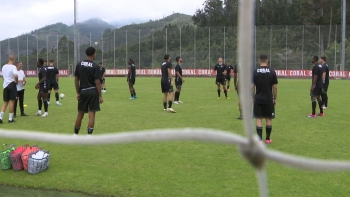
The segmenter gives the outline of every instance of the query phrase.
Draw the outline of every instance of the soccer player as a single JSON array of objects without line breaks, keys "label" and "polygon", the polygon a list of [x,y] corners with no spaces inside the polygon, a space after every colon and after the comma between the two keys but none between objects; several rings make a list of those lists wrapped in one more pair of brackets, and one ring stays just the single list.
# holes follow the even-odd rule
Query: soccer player
[{"label": "soccer player", "polygon": [[17,96],[17,92],[16,83],[18,83],[18,76],[16,67],[13,65],[15,60],[15,56],[14,55],[10,55],[8,59],[8,64],[5,64],[2,68],[2,76],[4,81],[3,84],[3,89],[4,87],[3,94],[3,100],[4,102],[1,109],[0,116],[0,123],[3,123],[3,117],[5,111],[9,103],[9,118],[8,123],[11,123],[16,122],[13,118],[14,108],[14,104]]},{"label": "soccer player", "polygon": [[243,117],[241,108],[239,96],[238,85],[238,70],[237,65],[235,65],[234,70],[234,83],[235,89],[237,93],[238,99],[238,105],[240,114],[239,117],[235,118],[241,120],[243,119]]},{"label": "soccer player", "polygon": [[94,131],[95,115],[97,111],[100,111],[100,104],[103,103],[103,100],[101,92],[101,71],[99,66],[94,62],[96,55],[96,50],[92,47],[88,47],[86,50],[87,59],[82,61],[76,65],[75,74],[74,72],[75,80],[75,86],[77,95],[78,103],[78,113],[75,124],[74,132],[74,136],[77,136],[79,133],[83,118],[85,113],[89,113],[89,119],[87,131],[88,137],[90,137]]},{"label": "soccer player", "polygon": [[17,104],[19,99],[19,104],[21,115],[22,116],[26,116],[28,115],[24,113],[24,93],[25,89],[24,87],[26,83],[24,71],[22,69],[23,65],[22,62],[19,61],[15,63],[16,66],[18,78],[17,89],[17,99],[15,100],[14,109],[14,118],[16,118]]},{"label": "soccer player", "polygon": [[322,95],[323,109],[328,109],[328,97],[327,93],[329,84],[329,68],[327,63],[326,62],[326,58],[327,57],[323,56],[319,58],[322,65],[323,71],[323,88]]},{"label": "soccer player", "polygon": [[181,90],[182,86],[183,83],[185,82],[183,78],[182,72],[182,68],[181,66],[182,62],[182,58],[180,57],[176,57],[177,65],[175,66],[176,78],[175,84],[177,89],[176,90],[175,95],[174,104],[182,104],[183,102],[179,100]]},{"label": "soccer player", "polygon": [[45,67],[49,66],[47,64],[47,60],[44,60],[44,62],[43,66]]},{"label": "soccer player", "polygon": [[99,65],[101,73],[101,77],[102,91],[104,94],[106,92],[105,77],[105,68],[104,68],[102,63],[99,63]]},{"label": "soccer player", "polygon": [[[174,94],[173,90],[173,86],[174,82],[172,79],[172,75],[171,68],[172,70],[171,58],[167,53],[164,57],[164,61],[161,66],[161,87],[163,95],[163,103],[164,111],[168,111],[173,113],[177,113],[176,112],[172,107],[173,94]],[[167,106],[167,98],[168,100],[168,109]]]},{"label": "soccer player", "polygon": [[41,116],[42,104],[44,104],[44,109],[45,111],[42,117],[47,117],[48,115],[48,102],[47,100],[49,87],[49,83],[47,79],[47,67],[44,66],[44,60],[42,59],[38,59],[37,64],[38,69],[39,67],[39,81],[36,85],[35,88],[40,90],[39,91],[37,96],[38,104],[38,111],[36,114],[36,116]]},{"label": "soccer player", "polygon": [[268,67],[268,57],[262,53],[259,58],[260,67],[255,69],[253,73],[253,97],[254,105],[253,109],[256,120],[256,128],[259,138],[262,142],[262,130],[263,132],[262,124],[262,120],[265,119],[266,123],[266,144],[272,143],[271,137],[272,127],[272,119],[275,119],[274,105],[276,105],[277,97],[277,86],[278,82],[276,73],[273,69]]},{"label": "soccer player", "polygon": [[316,118],[316,105],[316,101],[318,101],[319,109],[320,107],[320,112],[317,116],[324,116],[322,105],[323,107],[323,105],[321,97],[322,92],[323,80],[322,82],[323,70],[322,65],[318,63],[319,59],[319,57],[318,56],[314,56],[312,59],[312,64],[313,62],[314,66],[312,70],[312,82],[310,90],[310,94],[312,103],[312,113],[307,116],[309,118]]},{"label": "soccer player", "polygon": [[227,91],[230,92],[230,91],[229,87],[230,89],[231,74],[232,70],[234,70],[233,66],[232,66],[230,61],[227,61],[227,65],[226,70],[227,68],[227,73],[225,78],[227,82]]},{"label": "soccer player", "polygon": [[55,93],[56,103],[57,106],[61,106],[62,105],[59,101],[59,92],[58,94],[59,87],[58,83],[59,79],[59,70],[54,65],[54,60],[49,60],[49,65],[47,68],[47,77],[49,84],[50,87],[48,91],[48,105],[50,101],[50,97],[52,89],[54,89]]},{"label": "soccer player", "polygon": [[226,82],[225,77],[227,73],[226,65],[224,64],[223,63],[223,59],[220,57],[218,60],[218,64],[216,65],[215,66],[213,70],[209,75],[210,77],[215,71],[217,72],[216,77],[216,82],[215,82],[217,86],[218,98],[216,99],[220,99],[220,92],[221,92],[220,88],[220,84],[221,84],[224,90],[224,92],[226,99],[230,99],[227,95]]},{"label": "soccer player", "polygon": [[134,63],[135,62],[131,59],[129,59],[128,62],[129,66],[128,67],[127,84],[128,83],[131,96],[131,97],[128,99],[133,100],[136,98],[137,98],[136,93],[134,87],[135,82],[136,78],[136,69]]}]

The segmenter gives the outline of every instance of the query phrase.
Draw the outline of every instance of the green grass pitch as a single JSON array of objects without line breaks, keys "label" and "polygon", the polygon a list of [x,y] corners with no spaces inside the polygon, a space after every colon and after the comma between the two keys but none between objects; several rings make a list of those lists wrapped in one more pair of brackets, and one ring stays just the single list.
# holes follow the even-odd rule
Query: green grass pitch
[{"label": "green grass pitch", "polygon": [[[53,144],[33,141],[17,140],[0,138],[0,144],[37,144],[51,152],[51,161],[49,170],[33,176],[24,171],[0,171],[0,185],[11,185],[27,188],[67,191],[75,191],[98,196],[115,196],[120,197],[129,196],[142,197],[179,196],[183,197],[242,196],[258,196],[258,190],[255,171],[239,154],[236,147],[211,143],[189,142],[136,143],[135,144],[86,146]],[[234,91],[229,92],[230,100],[223,99],[217,100],[215,78],[186,78],[180,98],[185,104],[172,106],[178,112],[174,114],[163,111],[160,78],[137,77],[135,87],[138,98],[134,100],[127,100],[130,96],[125,78],[106,78],[107,93],[103,94],[104,102],[101,106],[102,111],[97,114],[94,135],[127,131],[156,129],[193,127],[198,128],[213,128],[245,135],[241,121],[235,119],[238,115],[237,96]],[[346,160],[350,160],[349,150],[350,146],[348,103],[350,96],[348,80],[331,80],[329,90],[329,109],[325,111],[325,116],[307,120],[306,115],[310,113],[311,105],[309,94],[311,79],[279,79],[278,99],[276,109],[276,118],[273,122],[272,143],[269,148],[287,153],[316,158]],[[288,168],[273,162],[266,164],[269,183],[270,196],[282,197],[297,196],[347,196],[350,192],[350,172],[326,173],[309,172]],[[17,117],[17,123],[7,124],[8,111],[4,117],[4,123],[0,125],[2,129],[16,129],[66,134],[73,134],[77,103],[73,78],[60,78],[60,93],[65,93],[65,98],[61,100],[62,106],[55,106],[53,101],[49,107],[49,116],[45,118],[33,116],[37,110],[36,91],[34,88],[37,78],[28,78],[25,93],[25,111],[30,117]],[[86,135],[87,119],[86,115],[81,130],[81,135]],[[10,195],[10,189],[1,189],[1,193]],[[55,196],[55,194],[41,193],[40,196]],[[27,193],[39,197],[38,190],[37,193]],[[54,94],[50,97],[54,101]]]}]

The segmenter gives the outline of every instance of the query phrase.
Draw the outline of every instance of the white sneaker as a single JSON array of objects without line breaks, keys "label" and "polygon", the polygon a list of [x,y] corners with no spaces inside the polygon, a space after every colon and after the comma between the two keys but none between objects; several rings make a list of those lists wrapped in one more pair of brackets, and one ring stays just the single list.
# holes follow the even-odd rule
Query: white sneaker
[{"label": "white sneaker", "polygon": [[41,116],[42,115],[41,112],[37,112],[36,115],[37,116]]},{"label": "white sneaker", "polygon": [[77,137],[78,135],[74,133],[73,136],[73,137]]},{"label": "white sneaker", "polygon": [[164,109],[164,111],[169,111],[166,109]]},{"label": "white sneaker", "polygon": [[174,101],[174,104],[179,104],[179,102],[178,101]]},{"label": "white sneaker", "polygon": [[183,104],[183,102],[182,101],[178,101],[179,104]]},{"label": "white sneaker", "polygon": [[87,134],[87,137],[92,137],[92,135]]},{"label": "white sneaker", "polygon": [[48,100],[47,102],[48,106],[50,103]]},{"label": "white sneaker", "polygon": [[173,109],[172,108],[168,108],[167,111],[174,113],[175,113],[177,112]]},{"label": "white sneaker", "polygon": [[43,117],[47,117],[48,115],[49,114],[45,112],[42,116]]}]

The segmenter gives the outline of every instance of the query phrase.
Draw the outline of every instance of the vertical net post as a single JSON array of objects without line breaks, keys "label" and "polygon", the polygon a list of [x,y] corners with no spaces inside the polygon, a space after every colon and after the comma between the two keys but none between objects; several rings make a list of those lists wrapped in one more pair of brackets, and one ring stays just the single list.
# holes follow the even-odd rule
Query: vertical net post
[{"label": "vertical net post", "polygon": [[128,41],[127,36],[127,29],[126,31],[126,38],[125,43],[126,41],[125,53],[126,57],[125,55],[125,61],[126,63],[125,68],[127,68],[127,61],[128,57],[127,59],[128,53],[127,55],[128,51],[127,49],[128,43],[127,39]]},{"label": "vertical net post", "polygon": [[59,66],[59,53],[58,46],[59,42],[58,35],[57,33],[57,38],[56,47],[57,51],[56,49],[56,58],[57,64],[56,65],[58,70]]},{"label": "vertical net post", "polygon": [[180,48],[179,46],[180,54],[180,58],[181,56],[182,48],[181,44],[182,46],[182,41],[181,43],[182,37],[181,36],[182,30],[180,26],[179,32],[180,30],[179,34],[180,32]]},{"label": "vertical net post", "polygon": [[113,58],[114,56],[113,60],[114,70],[116,67],[114,66],[116,66],[115,62],[116,64],[115,60],[116,62],[115,54],[116,50],[114,49],[116,48],[115,43],[115,29],[114,32],[114,36],[113,49]]},{"label": "vertical net post", "polygon": [[140,64],[141,60],[140,62],[141,57],[141,53],[140,55],[141,51],[141,41],[140,28],[139,30],[139,70],[140,68]]},{"label": "vertical net post", "polygon": [[166,36],[166,55],[168,53],[167,50],[168,49],[167,46],[167,27],[165,30],[166,30],[165,34],[166,32],[165,38]]},{"label": "vertical net post", "polygon": [[302,41],[302,60],[301,58],[302,62],[302,70],[304,70],[304,46],[305,32],[305,25],[303,25]]},{"label": "vertical net post", "polygon": [[8,54],[9,56],[11,54],[10,49],[11,51],[10,46],[10,39],[8,37]]},{"label": "vertical net post", "polygon": [[17,36],[17,61],[19,61],[19,55],[20,57],[19,48],[19,36]]},{"label": "vertical net post", "polygon": [[48,62],[49,57],[48,59],[49,44],[48,41],[49,43],[49,37],[47,34],[46,39],[46,59]]},{"label": "vertical net post", "polygon": [[[26,48],[27,46],[26,50],[27,54],[26,52],[27,58],[26,56],[27,60],[27,70],[29,70],[29,48],[28,50],[29,46],[28,47],[29,43],[28,39],[29,39],[27,35],[27,44]],[[0,51],[0,56],[1,57],[1,52]],[[1,59],[2,58],[0,58],[0,63],[1,61]],[[1,46],[0,48],[1,50]]]},{"label": "vertical net post", "polygon": [[224,35],[224,62],[226,62],[226,40],[225,29],[225,25],[224,28],[224,33],[223,31]]},{"label": "vertical net post", "polygon": [[103,54],[104,50],[104,43],[103,45],[104,41],[103,43],[104,39],[104,36],[102,31],[101,36],[101,63],[104,64],[103,60],[104,58]]},{"label": "vertical net post", "polygon": [[286,53],[285,56],[286,60],[285,58],[285,68],[287,71],[287,63],[288,59],[287,61],[288,56],[287,52],[288,54],[288,36],[287,35],[288,29],[287,25],[285,28],[286,32],[286,37],[285,48],[286,46],[285,53]]},{"label": "vertical net post", "polygon": [[194,54],[194,70],[196,67],[196,28],[194,28],[194,52],[193,50]]},{"label": "vertical net post", "polygon": [[271,24],[270,31],[270,53],[269,57],[270,61],[270,67],[272,67],[272,26]]},{"label": "vertical net post", "polygon": [[211,35],[210,34],[210,25],[209,28],[209,44],[208,42],[209,50],[209,59],[208,66],[210,70],[210,63],[211,65],[210,60],[211,62],[210,54],[211,56],[210,42]]}]

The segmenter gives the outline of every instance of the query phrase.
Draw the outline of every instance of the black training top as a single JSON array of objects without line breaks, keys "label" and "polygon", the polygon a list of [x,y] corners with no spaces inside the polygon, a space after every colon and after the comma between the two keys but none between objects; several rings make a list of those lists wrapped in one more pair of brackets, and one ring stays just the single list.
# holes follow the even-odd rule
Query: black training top
[{"label": "black training top", "polygon": [[130,64],[132,65],[129,65],[130,71],[129,75],[129,79],[135,79],[136,77],[136,69],[134,64]]},{"label": "black training top", "polygon": [[312,83],[315,75],[319,76],[317,78],[316,84],[315,85],[319,87],[322,87],[323,81],[322,83],[323,70],[322,65],[318,63],[316,63],[313,68],[312,71]]},{"label": "black training top", "polygon": [[216,66],[215,64],[214,70],[218,71],[217,72],[216,78],[218,79],[222,79],[226,77],[225,76],[223,73],[226,69],[226,65],[224,64],[221,65],[217,64]]},{"label": "black training top", "polygon": [[272,89],[274,84],[278,84],[277,76],[275,71],[271,68],[264,66],[266,67],[260,67],[254,70],[253,75],[253,83],[255,84],[256,90],[254,100],[255,103],[260,104],[270,104],[274,101],[272,100],[273,96],[273,91]]},{"label": "black training top", "polygon": [[105,72],[105,68],[102,66],[101,68],[100,66],[101,78],[102,79]]},{"label": "black training top", "polygon": [[[182,69],[181,65],[177,64],[175,67],[175,72],[179,72],[179,73],[182,78]],[[176,81],[180,81],[180,79],[176,74]]]},{"label": "black training top", "polygon": [[329,68],[327,63],[323,64],[322,68],[323,66],[323,72],[326,72],[326,75],[324,83],[327,84],[329,84]]},{"label": "black training top", "polygon": [[79,90],[81,90],[87,88],[96,87],[95,79],[96,80],[100,80],[101,78],[101,73],[99,65],[90,60],[86,60],[82,61],[76,65],[76,69],[74,75],[79,78],[80,83]]},{"label": "black training top", "polygon": [[170,83],[170,77],[168,73],[168,70],[169,68],[172,69],[172,64],[169,62],[163,62],[161,66],[161,71],[162,75],[161,80],[162,83]]},{"label": "black training top", "polygon": [[51,66],[45,67],[47,70],[47,77],[48,81],[53,82],[51,81],[56,81],[56,75],[59,74],[59,69],[58,71],[57,67]]},{"label": "black training top", "polygon": [[229,77],[231,73],[232,69],[233,71],[234,69],[232,65],[227,65],[226,68],[227,72],[226,76]]},{"label": "black training top", "polygon": [[43,66],[42,66],[39,71],[39,75],[38,78],[39,76],[39,80],[40,82],[43,78],[47,78],[46,79],[43,83],[40,84],[40,88],[43,89],[48,89],[47,85],[48,86],[47,70],[47,67]]}]

